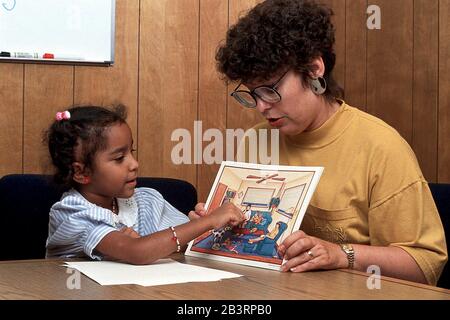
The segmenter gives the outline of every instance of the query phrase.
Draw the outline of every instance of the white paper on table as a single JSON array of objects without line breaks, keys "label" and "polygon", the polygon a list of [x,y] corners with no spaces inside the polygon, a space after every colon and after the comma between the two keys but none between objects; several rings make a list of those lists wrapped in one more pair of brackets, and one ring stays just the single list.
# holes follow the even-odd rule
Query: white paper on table
[{"label": "white paper on table", "polygon": [[170,284],[192,282],[197,282],[220,281],[218,280],[233,278],[243,276],[234,273],[192,265],[180,263],[171,259],[160,259],[150,265],[134,265],[122,263],[106,261],[70,262],[66,262],[63,266],[77,270],[101,285],[111,285],[134,284],[145,286],[149,286]]}]

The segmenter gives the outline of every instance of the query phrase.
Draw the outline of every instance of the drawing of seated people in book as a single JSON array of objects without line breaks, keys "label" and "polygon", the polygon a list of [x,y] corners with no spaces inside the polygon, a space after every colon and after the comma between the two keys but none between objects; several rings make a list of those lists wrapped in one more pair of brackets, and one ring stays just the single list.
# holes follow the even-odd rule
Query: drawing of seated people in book
[{"label": "drawing of seated people in book", "polygon": [[277,241],[283,233],[287,228],[287,224],[279,220],[275,225],[273,229],[269,233],[262,235],[258,237],[249,239],[247,244],[244,245],[243,251],[249,253],[255,253],[259,255],[268,256],[278,258],[280,258],[277,251]]},{"label": "drawing of seated people in book", "polygon": [[258,256],[270,258],[281,259],[278,255],[277,250],[277,242],[287,228],[287,223],[280,221],[273,225],[273,229],[269,231],[268,228],[272,221],[271,213],[267,211],[252,211],[251,216],[249,220],[244,228],[238,228],[241,233],[236,233],[236,229],[232,229],[227,227],[216,230],[212,230],[208,236],[198,241],[195,245],[196,248],[205,251],[212,250],[217,254],[228,256],[232,256],[236,255],[243,256],[251,256],[256,257]]},{"label": "drawing of seated people in book", "polygon": [[238,235],[244,235],[248,234],[261,235],[267,233],[267,228],[272,222],[272,217],[270,211],[255,211],[251,210],[250,219],[246,222],[243,228],[236,228],[232,231]]},{"label": "drawing of seated people in book", "polygon": [[[209,211],[225,202],[230,201],[240,208],[244,214],[245,220],[240,224],[232,228],[226,227],[216,230],[212,230],[196,238],[190,250],[196,252],[210,254],[214,256],[219,256],[281,264],[282,257],[277,254],[278,245],[288,233],[296,206],[302,194],[304,186],[303,180],[296,182],[286,182],[287,177],[278,172],[261,174],[250,171],[239,172],[240,168],[228,169],[226,178],[219,180],[214,190],[213,196],[209,201]],[[288,196],[286,196],[286,190],[291,190]],[[305,179],[302,175],[301,179]]]}]

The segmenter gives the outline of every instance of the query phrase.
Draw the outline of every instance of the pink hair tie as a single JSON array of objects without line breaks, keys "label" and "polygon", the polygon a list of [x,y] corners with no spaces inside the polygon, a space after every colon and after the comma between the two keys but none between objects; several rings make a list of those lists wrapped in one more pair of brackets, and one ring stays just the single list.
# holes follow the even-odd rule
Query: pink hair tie
[{"label": "pink hair tie", "polygon": [[57,112],[56,115],[56,121],[67,120],[69,120],[71,116],[69,111],[65,111],[61,112]]}]

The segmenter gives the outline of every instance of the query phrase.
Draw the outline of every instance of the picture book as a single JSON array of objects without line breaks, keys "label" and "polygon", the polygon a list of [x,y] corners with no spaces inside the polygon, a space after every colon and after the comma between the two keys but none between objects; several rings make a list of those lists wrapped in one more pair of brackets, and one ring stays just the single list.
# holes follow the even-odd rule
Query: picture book
[{"label": "picture book", "polygon": [[323,171],[323,167],[279,166],[254,164],[224,161],[221,165],[205,205],[208,214],[216,208],[227,202],[231,202],[241,209],[246,219],[236,227],[226,226],[217,230],[210,230],[190,242],[185,254],[189,256],[193,256],[246,265],[278,270],[284,260],[279,254],[277,248],[291,233],[299,229],[309,203]]}]

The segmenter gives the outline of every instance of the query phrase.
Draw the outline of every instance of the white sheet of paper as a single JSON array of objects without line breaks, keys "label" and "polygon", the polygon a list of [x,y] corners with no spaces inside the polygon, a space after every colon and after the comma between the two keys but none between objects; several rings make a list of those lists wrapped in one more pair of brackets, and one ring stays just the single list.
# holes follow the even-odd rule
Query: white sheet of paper
[{"label": "white sheet of paper", "polygon": [[148,286],[193,282],[197,282],[220,281],[218,280],[233,278],[243,276],[238,274],[214,269],[185,264],[169,259],[161,259],[150,265],[145,265],[139,266],[122,263],[106,261],[70,262],[65,262],[64,266],[70,268],[77,270],[98,283],[102,285],[110,285],[133,284]]}]

